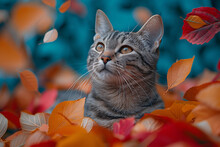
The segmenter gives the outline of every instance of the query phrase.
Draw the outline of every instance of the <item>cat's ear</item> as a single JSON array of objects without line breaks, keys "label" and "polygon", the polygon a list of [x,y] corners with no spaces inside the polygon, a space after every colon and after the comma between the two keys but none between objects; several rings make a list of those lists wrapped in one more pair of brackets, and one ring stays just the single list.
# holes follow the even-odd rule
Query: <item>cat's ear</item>
[{"label": "cat's ear", "polygon": [[147,38],[153,46],[152,45],[153,50],[155,50],[156,51],[160,44],[160,42],[163,36],[164,32],[163,23],[162,19],[160,15],[153,15],[153,16],[148,19],[148,20],[137,33],[143,37],[143,38]]},{"label": "cat's ear", "polygon": [[103,11],[99,10],[97,10],[96,16],[95,29],[96,35],[101,35],[101,36],[105,34],[110,31],[113,31],[113,29],[112,25],[109,20],[108,18]]}]

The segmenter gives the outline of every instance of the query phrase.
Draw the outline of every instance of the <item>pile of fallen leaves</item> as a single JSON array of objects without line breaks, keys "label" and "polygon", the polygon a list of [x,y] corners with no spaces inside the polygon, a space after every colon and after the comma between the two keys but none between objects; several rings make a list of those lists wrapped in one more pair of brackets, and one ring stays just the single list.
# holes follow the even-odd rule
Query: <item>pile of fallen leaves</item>
[{"label": "pile of fallen leaves", "polygon": [[[92,119],[83,116],[84,112],[84,108],[85,98],[73,101],[67,101],[59,103],[53,110],[51,114],[45,113],[55,102],[58,97],[58,91],[67,90],[73,81],[74,83],[70,88],[79,90],[89,93],[91,89],[90,80],[86,78],[77,81],[78,77],[72,70],[66,66],[64,67],[60,64],[56,64],[42,72],[36,76],[31,70],[26,70],[19,72],[21,82],[10,96],[7,86],[3,86],[0,91],[0,131],[0,146],[9,146],[13,147],[22,146],[41,147],[86,146],[112,146],[116,147],[123,146],[196,146],[220,146],[220,83],[219,79],[220,75],[220,62],[217,67],[218,73],[206,71],[200,76],[194,79],[189,79],[185,80],[190,72],[195,57],[179,60],[171,66],[167,74],[167,86],[157,85],[157,89],[165,104],[165,109],[156,110],[151,113],[144,115],[137,123],[133,117],[120,120],[119,122],[114,123],[112,130],[107,129],[100,126]],[[202,44],[211,40],[220,29],[220,12],[214,8],[203,7],[194,9],[184,20],[182,39],[186,39],[190,42],[196,44]],[[15,51],[13,43],[7,44],[11,38],[6,35],[0,38],[4,47],[7,47],[16,58],[16,61],[20,60],[17,67],[12,62],[10,68],[5,63],[1,63],[1,67],[9,71],[23,67],[28,59],[27,56]],[[57,31],[54,29],[45,34],[44,43],[54,41],[58,35]],[[58,10],[64,12],[70,7],[71,1],[67,0]],[[43,0],[45,4],[55,7],[54,1],[49,1]],[[45,87],[45,91],[39,90],[39,83]],[[23,31],[28,31],[28,29],[19,28],[21,36]],[[43,29],[33,23],[30,26]],[[25,24],[16,24],[16,26],[22,26]],[[24,51],[22,47],[16,50]]]}]

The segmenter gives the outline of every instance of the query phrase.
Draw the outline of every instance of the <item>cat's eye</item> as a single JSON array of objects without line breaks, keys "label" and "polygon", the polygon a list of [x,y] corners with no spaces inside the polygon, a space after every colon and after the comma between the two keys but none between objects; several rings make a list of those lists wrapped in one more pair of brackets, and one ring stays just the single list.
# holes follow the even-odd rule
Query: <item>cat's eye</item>
[{"label": "cat's eye", "polygon": [[103,51],[105,47],[103,43],[98,43],[96,47],[96,49],[98,52],[102,52]]},{"label": "cat's eye", "polygon": [[120,53],[125,54],[132,52],[134,50],[129,46],[124,46],[120,49]]}]

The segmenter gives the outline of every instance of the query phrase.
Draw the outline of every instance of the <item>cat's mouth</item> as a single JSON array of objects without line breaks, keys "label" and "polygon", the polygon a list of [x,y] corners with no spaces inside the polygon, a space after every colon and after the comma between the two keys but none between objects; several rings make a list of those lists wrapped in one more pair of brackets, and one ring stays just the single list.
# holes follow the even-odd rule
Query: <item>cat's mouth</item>
[{"label": "cat's mouth", "polygon": [[106,72],[113,73],[105,66],[98,72],[103,73],[101,72]]}]

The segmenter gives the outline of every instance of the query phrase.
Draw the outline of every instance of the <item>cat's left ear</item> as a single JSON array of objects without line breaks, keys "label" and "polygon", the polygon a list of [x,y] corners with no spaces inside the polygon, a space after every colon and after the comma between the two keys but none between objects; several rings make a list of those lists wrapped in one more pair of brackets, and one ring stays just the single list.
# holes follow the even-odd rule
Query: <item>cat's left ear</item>
[{"label": "cat's left ear", "polygon": [[152,49],[152,50],[156,52],[160,44],[160,42],[163,36],[164,32],[163,23],[162,19],[160,15],[153,15],[153,16],[148,19],[148,20],[137,33],[143,37],[143,38],[147,38],[147,39],[152,46],[151,45]]}]

